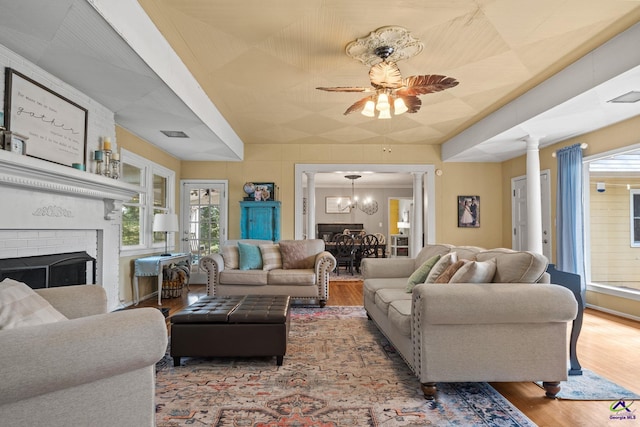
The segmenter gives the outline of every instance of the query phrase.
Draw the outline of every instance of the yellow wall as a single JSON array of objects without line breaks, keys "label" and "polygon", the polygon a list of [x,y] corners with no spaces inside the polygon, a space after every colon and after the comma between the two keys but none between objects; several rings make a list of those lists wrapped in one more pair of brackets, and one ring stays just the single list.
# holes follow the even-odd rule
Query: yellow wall
[{"label": "yellow wall", "polygon": [[[278,187],[278,198],[282,203],[282,239],[291,239],[294,235],[294,199],[295,165],[299,163],[325,164],[329,163],[378,164],[413,164],[417,163],[432,164],[443,171],[442,176],[436,177],[436,239],[440,242],[491,247],[502,246],[501,230],[502,222],[501,200],[502,174],[500,164],[462,163],[441,163],[440,158],[440,149],[436,146],[412,145],[394,145],[390,153],[382,150],[382,146],[372,145],[339,145],[250,144],[245,146],[245,160],[241,162],[205,162],[183,161],[181,179],[229,179],[229,239],[239,238],[239,202],[245,195],[242,189],[245,182],[274,182]],[[457,228],[457,195],[479,195],[481,202],[481,228]]]},{"label": "yellow wall", "polygon": [[[181,165],[179,160],[160,149],[122,128],[116,127],[116,143],[119,148],[123,148],[154,162],[175,171],[176,175],[176,180],[175,185],[176,193],[175,206],[179,207],[179,186]],[[132,285],[133,271],[133,263],[135,259],[144,256],[156,254],[158,252],[150,252],[147,254],[138,254],[135,256],[120,257],[120,299],[126,301],[133,301],[133,289]],[[140,295],[142,297],[156,291],[158,286],[153,282],[154,278],[141,277],[139,281]],[[176,240],[176,244],[178,244],[178,233],[173,233]],[[179,208],[176,208],[177,213],[179,213]]]},{"label": "yellow wall", "polygon": [[[511,247],[511,179],[526,174],[526,158],[522,156],[502,163],[443,163],[440,159],[440,147],[427,145],[392,145],[392,151],[383,151],[383,145],[355,145],[321,144],[300,145],[286,144],[245,144],[245,160],[241,162],[214,162],[180,161],[121,129],[117,130],[118,145],[176,171],[178,179],[226,179],[229,183],[229,238],[239,238],[239,202],[244,197],[243,184],[248,181],[273,182],[278,186],[278,198],[282,203],[282,239],[291,239],[294,234],[294,172],[296,163],[339,164],[376,164],[432,164],[444,173],[436,178],[436,241],[458,245],[474,245],[486,247]],[[555,224],[557,165],[551,153],[567,145],[585,142],[590,146],[582,153],[587,156],[638,143],[640,139],[637,131],[640,127],[640,117],[539,150],[541,170],[550,169],[552,223]],[[457,228],[457,199],[458,195],[480,195],[481,223],[480,228]],[[640,305],[619,298],[600,295],[596,298],[590,291],[587,302],[606,301],[608,306],[627,313],[640,313]],[[121,276],[124,297],[130,294],[131,258],[123,258],[123,270]],[[557,248],[554,229],[552,245]]]},{"label": "yellow wall", "polygon": [[[567,146],[579,143],[587,143],[588,147],[582,152],[585,157],[640,143],[640,135],[638,131],[640,127],[640,117],[636,117],[596,131],[558,143],[540,150],[540,162],[542,170],[549,169],[551,178],[551,202],[552,224],[556,224],[556,203],[557,159],[551,156],[553,152]],[[512,226],[511,222],[510,179],[526,174],[526,157],[522,156],[503,163],[502,167],[504,184],[502,203],[502,208],[504,215],[503,238],[510,240],[509,230]],[[624,313],[640,317],[640,302],[632,301],[623,298],[587,291],[587,303]],[[552,233],[552,245],[554,253],[552,262],[555,262],[555,251],[557,247],[555,228]]]}]

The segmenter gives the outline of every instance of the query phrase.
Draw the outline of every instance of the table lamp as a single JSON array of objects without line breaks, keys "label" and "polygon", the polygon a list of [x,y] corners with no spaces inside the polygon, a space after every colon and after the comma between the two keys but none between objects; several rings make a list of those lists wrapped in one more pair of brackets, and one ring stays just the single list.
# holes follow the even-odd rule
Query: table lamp
[{"label": "table lamp", "polygon": [[165,253],[161,254],[161,256],[168,256],[172,255],[168,252],[168,232],[175,232],[179,231],[178,219],[176,214],[170,214],[158,213],[154,215],[153,226],[153,232],[165,232]]}]

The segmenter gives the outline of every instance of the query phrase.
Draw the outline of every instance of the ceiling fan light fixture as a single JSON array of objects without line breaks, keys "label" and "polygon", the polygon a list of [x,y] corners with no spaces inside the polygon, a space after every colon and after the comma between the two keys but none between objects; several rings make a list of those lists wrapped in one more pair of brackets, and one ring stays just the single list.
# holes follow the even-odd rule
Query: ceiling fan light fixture
[{"label": "ceiling fan light fixture", "polygon": [[365,106],[362,111],[361,114],[367,117],[375,117],[375,104],[373,100],[370,100],[366,102]]},{"label": "ceiling fan light fixture", "polygon": [[399,115],[404,113],[408,111],[408,109],[405,104],[403,100],[400,98],[396,98],[394,101],[394,113],[395,115]]},{"label": "ceiling fan light fixture", "polygon": [[381,119],[391,119],[390,109],[388,109],[380,111],[378,118]]},{"label": "ceiling fan light fixture", "polygon": [[382,113],[384,111],[388,111],[390,108],[389,98],[387,94],[383,93],[380,93],[377,100],[376,109]]}]

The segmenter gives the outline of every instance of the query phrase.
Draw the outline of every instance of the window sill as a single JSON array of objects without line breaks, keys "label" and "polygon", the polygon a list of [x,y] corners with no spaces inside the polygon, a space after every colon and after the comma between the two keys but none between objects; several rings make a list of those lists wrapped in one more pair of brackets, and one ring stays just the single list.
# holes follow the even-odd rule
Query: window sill
[{"label": "window sill", "polygon": [[590,291],[613,296],[627,299],[635,301],[640,301],[640,291],[631,289],[616,287],[594,283],[587,284],[587,290]]}]

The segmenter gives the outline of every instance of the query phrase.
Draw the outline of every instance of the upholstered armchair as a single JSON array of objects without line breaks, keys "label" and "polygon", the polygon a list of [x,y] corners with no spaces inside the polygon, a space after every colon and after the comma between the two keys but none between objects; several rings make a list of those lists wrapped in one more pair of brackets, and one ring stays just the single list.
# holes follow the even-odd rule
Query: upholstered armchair
[{"label": "upholstered armchair", "polygon": [[0,366],[0,424],[8,426],[45,426],[49,427],[88,426],[155,426],[155,363],[163,357],[167,344],[167,331],[164,316],[156,308],[140,308],[107,313],[106,291],[99,285],[79,285],[36,290],[37,294],[41,296],[68,319],[40,325],[24,326],[0,330],[0,359],[4,361]]}]

